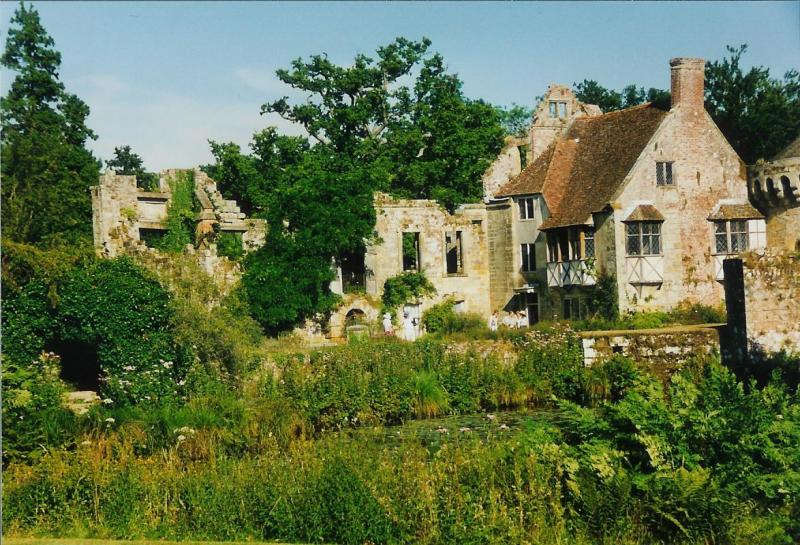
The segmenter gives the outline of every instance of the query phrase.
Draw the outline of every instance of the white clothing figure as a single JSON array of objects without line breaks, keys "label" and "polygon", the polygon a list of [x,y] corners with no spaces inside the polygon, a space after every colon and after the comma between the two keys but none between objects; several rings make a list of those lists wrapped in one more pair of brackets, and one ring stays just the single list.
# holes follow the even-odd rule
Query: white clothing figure
[{"label": "white clothing figure", "polygon": [[402,330],[403,338],[408,341],[413,341],[415,337],[415,330],[413,321],[406,311],[403,316],[402,326]]},{"label": "white clothing figure", "polygon": [[528,327],[528,321],[527,316],[525,311],[523,310],[518,313],[517,326],[519,328],[524,328]]},{"label": "white clothing figure", "polygon": [[383,317],[383,321],[382,322],[385,336],[390,336],[394,335],[393,326],[391,317],[391,313],[385,313]]},{"label": "white clothing figure", "polygon": [[498,312],[494,311],[490,316],[488,320],[488,326],[489,330],[493,332],[497,331],[498,327]]},{"label": "white clothing figure", "polygon": [[514,316],[514,313],[506,313],[504,316],[502,321],[502,325],[508,328],[512,328],[516,327],[516,320]]}]

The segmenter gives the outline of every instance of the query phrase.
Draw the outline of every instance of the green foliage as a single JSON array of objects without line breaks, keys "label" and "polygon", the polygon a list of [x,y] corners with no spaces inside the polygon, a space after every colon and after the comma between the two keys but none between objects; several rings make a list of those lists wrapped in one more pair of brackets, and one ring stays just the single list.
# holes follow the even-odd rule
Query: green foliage
[{"label": "green foliage", "polygon": [[4,468],[9,462],[34,460],[40,458],[51,448],[57,447],[74,440],[75,418],[73,414],[62,407],[62,394],[66,391],[65,384],[58,378],[59,370],[58,357],[51,353],[42,353],[40,357],[31,363],[16,364],[4,355],[2,369],[2,392],[3,460]]},{"label": "green foliage", "polygon": [[166,232],[157,242],[157,248],[163,252],[175,254],[183,252],[187,245],[195,243],[195,235],[196,214],[198,207],[194,193],[195,187],[193,171],[178,171],[174,178],[170,178],[168,182],[170,186],[172,195],[165,222]]},{"label": "green foliage", "polygon": [[390,278],[385,281],[382,297],[383,308],[387,311],[392,312],[399,307],[411,301],[422,297],[434,295],[437,292],[423,272],[405,272]]},{"label": "green foliage", "polygon": [[242,234],[237,232],[229,232],[223,231],[218,234],[216,240],[218,256],[226,257],[234,261],[237,261],[243,257],[245,253],[243,242]]},{"label": "green foliage", "polygon": [[20,3],[11,20],[4,52],[0,61],[4,67],[16,74],[7,94],[0,101],[2,113],[2,199],[3,235],[11,240],[38,244],[59,241],[76,242],[91,237],[91,207],[89,186],[97,183],[100,165],[85,147],[86,140],[97,138],[85,124],[89,112],[88,106],[74,95],[67,93],[58,78],[61,56],[54,48],[54,42],[41,24],[38,13],[33,7]]},{"label": "green foliage", "polygon": [[706,67],[706,108],[732,146],[747,164],[753,164],[758,158],[771,159],[797,137],[800,132],[800,72],[794,69],[788,71],[781,80],[770,76],[769,69],[762,66],[753,67],[745,73],[740,65],[741,58],[747,50],[746,44],[737,48],[726,46],[730,57],[709,63]]},{"label": "green foliage", "polygon": [[494,106],[501,124],[507,136],[525,137],[532,122],[534,112],[532,108],[514,103],[509,107]]},{"label": "green foliage", "polygon": [[455,303],[452,299],[448,299],[431,307],[422,314],[422,325],[427,333],[434,334],[450,335],[456,333],[465,333],[469,335],[473,335],[477,338],[488,333],[488,328],[484,320],[481,316],[474,313],[470,313],[456,312],[454,308]]},{"label": "green foliage", "polygon": [[613,321],[619,318],[618,292],[616,278],[613,274],[604,273],[599,275],[586,300],[586,304],[587,310],[590,315],[598,316],[606,320]]},{"label": "green foliage", "polygon": [[637,87],[632,84],[627,86],[620,92],[605,88],[596,81],[592,80],[584,80],[583,82],[573,84],[576,98],[584,103],[598,105],[604,113],[634,106],[647,102],[651,102],[659,106],[668,108],[670,103],[670,92],[650,87],[646,92],[642,87]]},{"label": "green foliage", "polygon": [[416,416],[426,418],[434,417],[445,411],[448,407],[448,400],[447,393],[438,382],[436,374],[430,371],[421,370],[414,375],[413,380],[413,408]]},{"label": "green foliage", "polygon": [[144,169],[142,157],[132,151],[129,145],[114,148],[114,157],[106,162],[107,167],[113,170],[118,174],[123,175],[132,175],[136,176],[137,186],[146,191],[156,191],[158,188],[159,177],[156,173],[148,172]]}]

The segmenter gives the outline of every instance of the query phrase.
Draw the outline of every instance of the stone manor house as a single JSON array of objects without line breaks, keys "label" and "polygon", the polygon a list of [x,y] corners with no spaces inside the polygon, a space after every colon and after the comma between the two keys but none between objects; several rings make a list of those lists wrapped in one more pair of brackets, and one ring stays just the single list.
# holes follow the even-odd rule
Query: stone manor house
[{"label": "stone manor house", "polygon": [[[369,246],[364,256],[342,256],[331,290],[343,295],[343,304],[327,323],[328,336],[341,336],[349,319],[377,320],[384,281],[406,271],[422,271],[438,291],[435,296],[408,304],[404,310],[414,316],[447,297],[455,301],[457,309],[488,316],[493,311],[526,310],[530,324],[542,319],[577,319],[585,316],[587,296],[602,276],[612,277],[621,311],[670,309],[684,300],[718,306],[723,299],[722,260],[729,256],[766,247],[797,249],[800,220],[797,186],[800,182],[800,145],[796,141],[771,163],[760,163],[748,170],[704,108],[704,60],[678,57],[670,61],[672,103],[668,106],[648,104],[603,114],[597,106],[580,103],[568,87],[551,85],[537,108],[526,138],[511,138],[483,177],[484,203],[462,205],[452,215],[430,200],[399,200],[383,194],[375,195],[377,244]],[[170,197],[167,171],[157,192],[138,191],[133,178],[106,173],[93,191],[95,245],[107,256],[142,248],[146,231],[162,229]],[[204,210],[198,215],[198,233],[214,229],[239,233],[247,250],[264,243],[264,222],[246,219],[233,202],[223,199],[212,180],[196,170],[196,194]],[[236,274],[211,244],[201,245],[196,254],[209,272],[229,282]]]}]

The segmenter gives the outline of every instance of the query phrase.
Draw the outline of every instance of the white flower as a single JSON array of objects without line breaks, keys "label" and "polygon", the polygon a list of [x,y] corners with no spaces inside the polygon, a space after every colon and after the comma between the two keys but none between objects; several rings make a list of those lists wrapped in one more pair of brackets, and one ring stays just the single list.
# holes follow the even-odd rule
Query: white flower
[{"label": "white flower", "polygon": [[102,401],[103,403],[108,405],[113,403],[113,400],[109,398],[104,398]]},{"label": "white flower", "polygon": [[505,424],[501,424],[500,427],[501,430],[507,430],[510,428]]},{"label": "white flower", "polygon": [[471,428],[467,427],[462,427],[458,429],[460,430],[458,431],[463,432],[470,432],[471,430]]},{"label": "white flower", "polygon": [[163,367],[168,369],[172,367],[173,365],[173,363],[171,362],[162,362]]},{"label": "white flower", "polygon": [[87,446],[91,445],[91,441],[87,440],[83,440],[85,441],[81,442],[81,445],[86,446]]},{"label": "white flower", "polygon": [[115,419],[113,417],[109,417],[105,419],[105,422],[110,424],[115,422]]},{"label": "white flower", "polygon": [[183,435],[180,435],[177,437],[177,441],[180,442],[187,440],[185,439],[187,438]]},{"label": "white flower", "polygon": [[123,367],[123,369],[126,371],[134,371],[135,369],[135,367],[131,365],[128,365]]}]

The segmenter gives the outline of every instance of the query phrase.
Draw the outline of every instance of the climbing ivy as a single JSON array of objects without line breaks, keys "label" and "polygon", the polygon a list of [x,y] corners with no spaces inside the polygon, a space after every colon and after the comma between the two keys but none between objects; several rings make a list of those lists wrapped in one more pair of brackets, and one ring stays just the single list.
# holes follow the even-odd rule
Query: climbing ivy
[{"label": "climbing ivy", "polygon": [[172,199],[167,213],[166,226],[166,232],[157,243],[158,249],[168,253],[181,253],[189,243],[193,245],[196,220],[196,214],[199,209],[194,192],[195,188],[194,171],[179,171],[174,177],[169,180],[172,195]]},{"label": "climbing ivy", "polygon": [[407,303],[413,299],[425,296],[434,295],[436,291],[435,287],[432,285],[423,272],[405,272],[390,278],[385,281],[382,299],[384,310],[388,311],[392,311],[398,307]]}]

